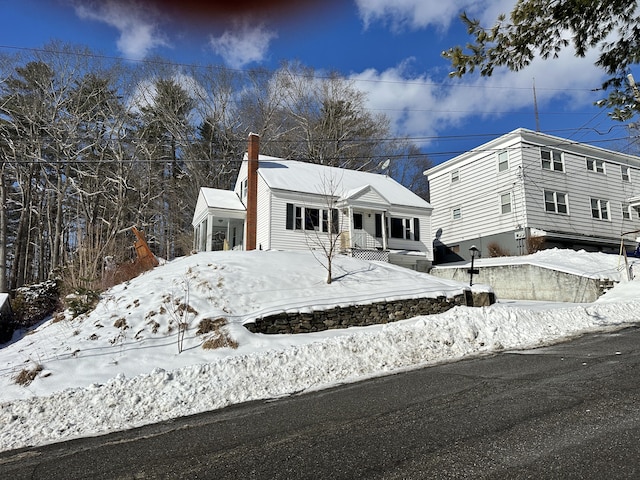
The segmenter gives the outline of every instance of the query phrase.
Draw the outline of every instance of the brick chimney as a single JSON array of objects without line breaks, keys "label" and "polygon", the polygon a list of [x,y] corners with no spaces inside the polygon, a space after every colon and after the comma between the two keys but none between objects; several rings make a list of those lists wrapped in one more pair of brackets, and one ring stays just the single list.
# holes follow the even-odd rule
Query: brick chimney
[{"label": "brick chimney", "polygon": [[259,152],[259,135],[250,132],[248,142],[248,168],[247,191],[246,235],[245,250],[256,250],[257,215],[257,172],[259,164],[258,160]]}]

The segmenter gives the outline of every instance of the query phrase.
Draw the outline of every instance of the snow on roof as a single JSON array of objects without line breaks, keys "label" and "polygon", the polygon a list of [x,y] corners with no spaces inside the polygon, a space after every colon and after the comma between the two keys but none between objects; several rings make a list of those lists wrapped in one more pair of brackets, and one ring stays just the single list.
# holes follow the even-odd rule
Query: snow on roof
[{"label": "snow on roof", "polygon": [[384,175],[290,160],[286,160],[260,155],[259,160],[259,173],[270,188],[319,195],[326,195],[332,193],[342,198],[369,185],[393,205],[423,208],[431,208],[430,204],[390,177]]},{"label": "snow on roof", "polygon": [[227,190],[216,189],[207,187],[202,187],[201,192],[205,200],[208,207],[214,207],[219,209],[238,210],[245,211],[245,206],[238,197],[235,192]]}]

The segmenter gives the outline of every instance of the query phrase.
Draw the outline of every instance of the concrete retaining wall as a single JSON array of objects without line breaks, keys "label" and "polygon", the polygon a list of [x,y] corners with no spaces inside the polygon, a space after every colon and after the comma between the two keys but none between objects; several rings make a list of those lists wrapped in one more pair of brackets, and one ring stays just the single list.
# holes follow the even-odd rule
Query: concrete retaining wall
[{"label": "concrete retaining wall", "polygon": [[[562,272],[528,264],[499,266],[477,267],[480,273],[474,275],[473,280],[474,284],[490,285],[493,289],[498,298],[521,300],[533,300],[578,303],[591,303],[601,296],[607,289],[613,287],[613,281],[596,279]],[[457,267],[436,266],[429,273],[435,276],[465,282],[469,282],[468,265]]]}]

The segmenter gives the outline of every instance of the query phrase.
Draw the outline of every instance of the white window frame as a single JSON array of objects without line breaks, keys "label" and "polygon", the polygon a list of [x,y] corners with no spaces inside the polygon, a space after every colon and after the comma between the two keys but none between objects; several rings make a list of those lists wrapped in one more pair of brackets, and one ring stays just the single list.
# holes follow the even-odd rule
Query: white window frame
[{"label": "white window frame", "polygon": [[[510,214],[512,211],[512,197],[511,192],[508,192],[500,194],[499,198],[500,204],[500,211],[502,215]],[[508,202],[504,202],[505,198],[508,199]],[[505,210],[505,207],[508,207],[508,210]]]},{"label": "white window frame", "polygon": [[[543,190],[543,196],[544,208],[545,212],[563,215],[569,215],[569,206],[568,197],[567,193],[549,190]],[[553,204],[553,210],[548,209],[547,206],[551,204]],[[552,195],[551,196],[551,201],[548,200],[548,194]],[[563,206],[565,211],[561,211],[562,209]]]},{"label": "white window frame", "polygon": [[461,206],[455,206],[457,207],[452,207],[451,212],[451,216],[452,220],[456,221],[462,219],[462,211]]},{"label": "white window frame", "polygon": [[622,201],[621,206],[621,211],[623,219],[624,220],[631,220],[632,216],[630,204]]},{"label": "white window frame", "polygon": [[590,171],[596,173],[602,174],[606,174],[605,169],[605,164],[603,160],[601,160],[589,157],[586,157],[586,168]]},{"label": "white window frame", "polygon": [[460,182],[460,174],[459,169],[457,169],[451,172],[451,178],[450,176],[451,183],[456,183]]},{"label": "white window frame", "polygon": [[503,172],[509,170],[509,152],[506,150],[498,153],[497,156],[498,168],[498,172]]},{"label": "white window frame", "polygon": [[[540,154],[542,169],[552,171],[563,172],[565,171],[564,164],[564,152],[547,148],[540,147]],[[549,158],[544,158],[546,154]]]},{"label": "white window frame", "polygon": [[593,219],[604,220],[610,220],[609,201],[605,199],[591,197],[590,200],[591,211],[591,215]]},{"label": "white window frame", "polygon": [[625,165],[621,165],[621,175],[622,181],[626,182],[630,182],[630,167]]}]

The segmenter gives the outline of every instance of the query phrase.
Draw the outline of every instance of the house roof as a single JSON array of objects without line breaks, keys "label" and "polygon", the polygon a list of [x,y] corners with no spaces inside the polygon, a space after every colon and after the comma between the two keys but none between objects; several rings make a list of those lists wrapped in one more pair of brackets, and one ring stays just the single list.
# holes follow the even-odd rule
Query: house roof
[{"label": "house roof", "polygon": [[423,208],[431,208],[430,204],[390,177],[385,175],[338,168],[298,161],[286,160],[260,155],[258,172],[269,187],[273,189],[319,195],[331,194],[344,200],[369,186],[393,205]]},{"label": "house roof", "polygon": [[512,131],[439,164],[423,172],[430,179],[442,175],[466,163],[474,161],[478,155],[485,155],[493,153],[514,143],[521,142],[569,151],[578,155],[590,156],[640,167],[640,157],[619,152],[542,133],[523,128],[519,128]]},{"label": "house roof", "polygon": [[238,197],[235,192],[227,190],[216,189],[207,187],[202,187],[201,190],[202,197],[204,198],[207,207],[214,207],[218,209],[235,210],[245,211],[245,207],[241,200]]}]

